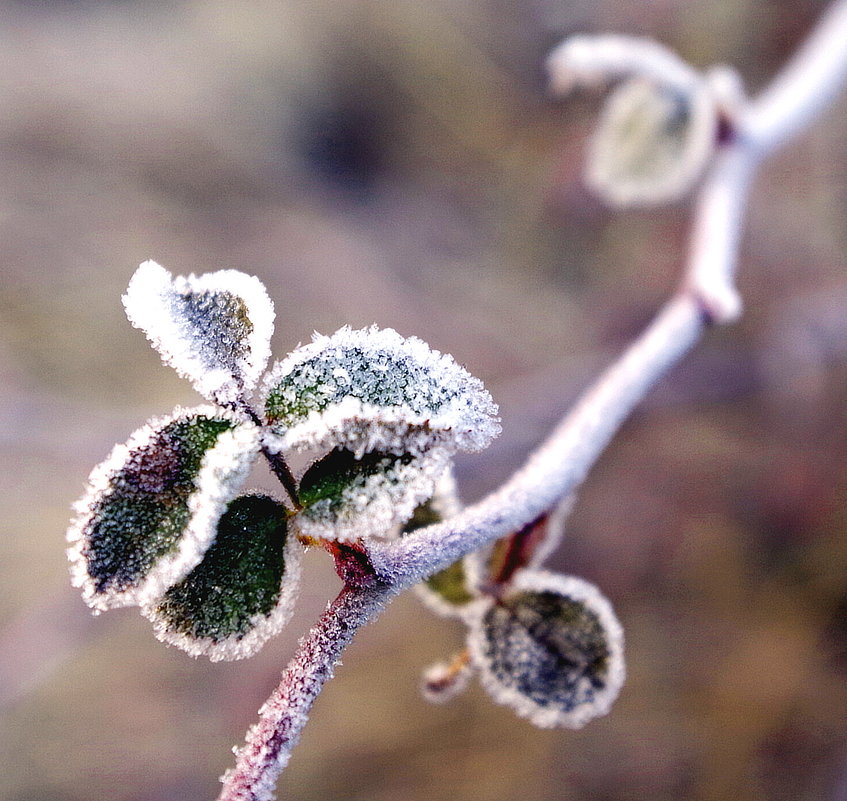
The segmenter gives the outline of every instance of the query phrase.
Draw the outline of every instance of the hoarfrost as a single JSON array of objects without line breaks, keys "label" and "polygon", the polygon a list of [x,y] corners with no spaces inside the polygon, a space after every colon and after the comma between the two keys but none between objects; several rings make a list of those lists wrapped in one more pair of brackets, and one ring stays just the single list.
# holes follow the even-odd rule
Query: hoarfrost
[{"label": "hoarfrost", "polygon": [[194,656],[205,655],[213,661],[242,659],[256,653],[268,639],[278,633],[291,617],[299,588],[301,543],[286,531],[286,511],[283,505],[265,495],[245,495],[232,501],[218,523],[216,539],[198,566],[179,583],[169,588],[163,597],[145,606],[142,611],[154,624],[154,632],[160,640],[178,647]]},{"label": "hoarfrost", "polygon": [[164,362],[190,381],[198,392],[208,399],[227,406],[244,400],[254,388],[270,357],[270,339],[273,331],[274,309],[263,285],[257,278],[234,270],[225,270],[207,274],[172,277],[168,271],[153,261],[146,261],[135,271],[123,300],[128,318],[133,325],[143,331]]},{"label": "hoarfrost", "polygon": [[717,145],[718,116],[715,100],[704,81],[684,89],[664,86],[641,79],[634,79],[621,84],[608,97],[589,145],[586,181],[594,191],[613,206],[629,206],[673,201],[687,193],[702,174]]},{"label": "hoarfrost", "polygon": [[[477,598],[476,583],[471,580],[472,569],[469,565],[476,557],[475,553],[462,558],[414,586],[413,590],[422,602],[434,613],[442,617],[461,618],[464,607]],[[411,533],[420,528],[443,521],[456,514],[462,509],[452,468],[448,468],[442,475],[431,498],[418,507],[403,528],[403,535]]]},{"label": "hoarfrost", "polygon": [[96,610],[146,603],[157,597],[196,566],[214,538],[217,522],[228,501],[233,498],[259,452],[259,428],[222,409],[206,405],[189,409],[176,409],[171,416],[155,419],[134,433],[126,443],[115,446],[108,458],[92,470],[85,495],[73,506],[77,514],[67,532],[72,583],[82,589],[84,601]]},{"label": "hoarfrost", "polygon": [[290,522],[293,529],[303,537],[351,542],[364,537],[388,537],[412,515],[416,507],[433,493],[438,477],[444,472],[447,455],[439,449],[424,456],[414,457],[408,454],[401,456],[372,451],[359,458],[351,451],[336,449],[312,466],[304,475],[300,485],[300,500],[305,506]]},{"label": "hoarfrost", "polygon": [[468,645],[483,686],[495,701],[510,707],[519,715],[542,727],[580,728],[593,718],[606,714],[617,697],[624,680],[623,631],[609,603],[595,586],[581,579],[541,571],[525,570],[517,573],[508,593],[496,600],[488,598],[479,600],[465,617],[469,624]]},{"label": "hoarfrost", "polygon": [[452,700],[465,690],[473,673],[473,670],[465,653],[459,655],[450,662],[439,662],[432,665],[423,672],[420,689],[424,699],[433,704],[443,704]]},{"label": "hoarfrost", "polygon": [[458,365],[451,356],[439,353],[415,337],[404,338],[391,329],[372,327],[355,331],[345,327],[329,337],[315,334],[313,342],[295,351],[274,367],[265,380],[262,391],[266,418],[276,437],[267,444],[278,451],[323,451],[342,446],[359,456],[370,451],[418,456],[435,446],[451,453],[458,450],[477,451],[487,446],[500,430],[497,408],[480,381]]},{"label": "hoarfrost", "polygon": [[548,57],[546,64],[551,90],[559,94],[567,93],[578,87],[597,88],[615,80],[632,77],[639,77],[667,87],[685,88],[699,81],[699,73],[667,47],[650,39],[615,34],[583,35],[569,37],[553,50]]}]

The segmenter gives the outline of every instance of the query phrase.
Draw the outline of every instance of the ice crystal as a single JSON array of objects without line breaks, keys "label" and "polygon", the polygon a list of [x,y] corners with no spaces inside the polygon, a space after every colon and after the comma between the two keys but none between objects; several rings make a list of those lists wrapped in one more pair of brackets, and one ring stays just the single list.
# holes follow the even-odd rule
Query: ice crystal
[{"label": "ice crystal", "polygon": [[440,450],[425,456],[398,455],[373,451],[358,457],[351,451],[338,447],[306,471],[300,483],[299,496],[304,508],[292,521],[293,528],[302,536],[350,542],[362,537],[387,536],[412,515],[415,507],[432,494],[438,477],[445,469],[445,459]]},{"label": "ice crystal", "polygon": [[483,685],[495,701],[510,707],[519,715],[542,727],[579,728],[593,718],[607,713],[618,694],[624,680],[623,645],[622,629],[610,605],[595,586],[579,578],[562,576],[542,571],[525,570],[516,575],[507,593],[500,598],[479,600],[467,618],[470,622],[468,644]]},{"label": "ice crystal", "polygon": [[172,277],[168,271],[153,261],[142,263],[131,280],[123,300],[129,321],[145,333],[164,361],[192,383],[197,391],[208,399],[228,406],[245,400],[255,386],[269,359],[274,317],[273,306],[261,282],[256,278],[234,270],[225,270],[207,274]]},{"label": "ice crystal", "polygon": [[74,585],[82,588],[85,601],[97,610],[148,602],[187,574],[199,562],[214,537],[216,524],[226,504],[235,494],[259,450],[259,428],[219,408],[206,406],[190,409],[177,409],[171,416],[153,420],[133,434],[125,444],[115,446],[109,457],[91,472],[87,492],[75,505],[77,516],[68,530],[69,550]]},{"label": "ice crystal", "polygon": [[212,661],[240,659],[252,655],[287,622],[292,613],[299,583],[301,546],[295,537],[288,536],[285,507],[268,496],[247,494],[232,501],[218,523],[216,539],[198,566],[180,582],[169,588],[162,598],[146,606],[143,611],[153,622],[156,636],[167,643],[176,645],[194,656],[207,655]]},{"label": "ice crystal", "polygon": [[370,451],[418,456],[436,445],[450,453],[460,450],[475,451],[486,447],[499,432],[496,406],[482,384],[450,357],[433,350],[418,338],[403,338],[393,330],[374,327],[361,330],[343,328],[330,337],[315,335],[313,343],[299,348],[275,366],[263,384],[264,408],[267,422],[278,439],[273,446],[281,451],[324,450],[342,446],[359,456]]}]

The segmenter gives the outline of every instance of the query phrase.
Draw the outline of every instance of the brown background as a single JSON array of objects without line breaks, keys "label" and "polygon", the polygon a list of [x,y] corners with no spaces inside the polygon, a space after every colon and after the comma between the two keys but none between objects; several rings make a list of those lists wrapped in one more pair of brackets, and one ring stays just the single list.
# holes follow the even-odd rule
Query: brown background
[{"label": "brown background", "polygon": [[[582,188],[579,177],[583,146],[599,101],[587,95],[556,103],[545,95],[541,63],[548,50],[570,31],[619,31],[658,37],[696,64],[735,63],[752,91],[763,85],[802,38],[824,4],[810,0],[524,0],[370,0],[135,2],[20,2],[0,7],[0,797],[4,801],[190,801],[214,798],[221,773],[301,635],[338,586],[325,554],[310,554],[298,616],[285,633],[249,662],[213,666],[162,646],[132,609],[92,618],[68,581],[62,533],[89,470],[148,417],[200,401],[124,320],[119,297],[138,262],[153,257],[175,272],[236,268],[259,275],[277,303],[276,354],[343,324],[393,326],[450,353],[484,379],[501,406],[505,433],[488,452],[458,462],[463,495],[471,501],[503,481],[597,371],[641,328],[675,284],[685,255],[688,207],[612,214]],[[743,248],[740,281],[747,311],[740,323],[714,333],[654,391],[593,470],[552,567],[597,581],[615,605],[627,632],[629,679],[612,714],[579,732],[539,731],[489,701],[476,686],[449,707],[430,707],[417,696],[419,669],[459,648],[462,632],[403,597],[359,637],[321,699],[281,786],[281,798],[303,801],[516,801],[789,801],[847,798],[847,406],[847,120],[844,99],[818,125],[768,163],[755,186]]]}]

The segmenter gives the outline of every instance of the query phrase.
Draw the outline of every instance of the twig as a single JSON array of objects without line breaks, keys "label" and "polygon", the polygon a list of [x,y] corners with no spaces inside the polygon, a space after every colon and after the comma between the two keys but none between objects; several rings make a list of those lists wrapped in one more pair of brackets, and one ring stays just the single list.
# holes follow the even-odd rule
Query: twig
[{"label": "twig", "polygon": [[341,654],[361,626],[375,619],[385,606],[390,595],[390,589],[380,585],[364,589],[345,587],[305,638],[301,642],[297,653],[285,669],[279,686],[259,711],[260,719],[248,732],[244,746],[238,751],[236,767],[225,774],[219,801],[265,801],[273,797],[276,780],[287,763],[305,724],[312,706],[326,681],[331,678]]},{"label": "twig", "polygon": [[357,629],[378,615],[391,596],[484,545],[519,530],[571,493],[581,482],[627,416],[648,391],[699,340],[708,324],[732,322],[742,308],[734,284],[741,227],[751,178],[762,160],[812,122],[847,79],[847,0],[836,0],[823,16],[803,47],[760,96],[749,103],[733,121],[733,134],[723,146],[701,187],[695,210],[688,263],[680,288],[641,336],[602,375],[527,462],[507,483],[487,498],[448,521],[421,529],[398,541],[369,547],[370,564],[378,581],[368,589],[345,588],[304,641],[284,673],[279,687],[262,709],[259,722],[249,731],[246,745],[238,753],[237,766],[225,776],[221,801],[264,801],[272,797],[274,785],[305,725],[312,703]]}]

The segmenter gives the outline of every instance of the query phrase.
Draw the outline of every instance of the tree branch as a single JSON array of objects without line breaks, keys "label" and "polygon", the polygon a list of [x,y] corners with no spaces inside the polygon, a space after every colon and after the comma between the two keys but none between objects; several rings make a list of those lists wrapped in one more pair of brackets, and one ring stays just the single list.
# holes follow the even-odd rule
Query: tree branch
[{"label": "tree branch", "polygon": [[847,79],[847,0],[835,0],[791,62],[759,97],[742,108],[733,122],[732,136],[721,148],[700,189],[695,208],[687,267],[679,289],[640,337],[602,375],[527,462],[507,483],[488,497],[446,522],[420,529],[398,541],[369,545],[370,564],[379,581],[361,588],[346,587],[307,636],[284,673],[279,687],[260,711],[260,720],[249,732],[234,769],[226,774],[220,801],[265,801],[273,796],[274,785],[300,735],[314,700],[357,629],[378,615],[392,595],[443,568],[464,555],[525,526],[570,494],[581,482],[628,415],[649,389],[698,342],[709,323],[728,323],[739,316],[742,307],[734,285],[739,240],[749,186],[760,161],[809,125]]}]

